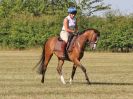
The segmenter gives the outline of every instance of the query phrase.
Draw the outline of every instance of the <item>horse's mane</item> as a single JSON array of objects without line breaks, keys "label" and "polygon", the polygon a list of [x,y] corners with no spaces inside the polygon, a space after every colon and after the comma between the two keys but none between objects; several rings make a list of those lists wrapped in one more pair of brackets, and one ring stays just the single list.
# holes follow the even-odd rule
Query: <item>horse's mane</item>
[{"label": "horse's mane", "polygon": [[80,35],[86,32],[86,31],[93,30],[94,30],[94,32],[98,35],[96,36],[100,36],[100,32],[97,30],[93,28],[90,28],[86,29],[80,32],[79,35]]}]

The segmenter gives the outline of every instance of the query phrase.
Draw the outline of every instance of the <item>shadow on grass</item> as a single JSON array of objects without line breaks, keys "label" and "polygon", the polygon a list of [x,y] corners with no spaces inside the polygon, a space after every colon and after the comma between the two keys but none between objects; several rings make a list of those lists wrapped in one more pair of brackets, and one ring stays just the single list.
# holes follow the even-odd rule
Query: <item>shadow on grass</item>
[{"label": "shadow on grass", "polygon": [[[123,86],[129,85],[127,86],[133,86],[133,83],[125,83],[127,82],[123,83],[117,82],[119,83],[115,82],[90,82],[92,83],[87,85],[107,85],[114,86],[112,85],[120,86],[124,85]],[[88,84],[85,82],[75,82],[73,83],[80,84]]]},{"label": "shadow on grass", "polygon": [[125,83],[127,82],[123,83],[111,82],[91,82],[91,85],[129,85],[133,86],[133,83]]}]

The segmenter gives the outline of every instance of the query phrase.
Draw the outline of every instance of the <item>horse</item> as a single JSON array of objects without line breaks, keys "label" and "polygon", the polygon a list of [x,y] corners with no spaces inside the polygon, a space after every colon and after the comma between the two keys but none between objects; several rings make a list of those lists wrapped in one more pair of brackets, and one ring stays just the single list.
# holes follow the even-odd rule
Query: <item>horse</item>
[{"label": "horse", "polygon": [[64,63],[65,60],[72,62],[73,62],[73,66],[71,75],[69,83],[72,84],[72,81],[74,77],[75,73],[77,67],[81,68],[81,69],[85,75],[85,77],[87,81],[88,84],[92,84],[91,83],[89,80],[89,78],[87,74],[86,69],[81,63],[80,61],[82,58],[84,54],[85,49],[85,45],[87,44],[91,46],[90,47],[91,49],[95,49],[97,44],[98,38],[100,37],[100,33],[99,31],[95,29],[89,29],[91,28],[87,29],[79,33],[74,42],[72,51],[67,53],[68,57],[68,59],[62,59],[60,56],[61,51],[58,51],[54,50],[55,47],[58,40],[58,37],[54,36],[55,37],[49,37],[45,42],[43,48],[42,55],[40,60],[36,66],[39,66],[39,72],[42,76],[41,82],[44,83],[45,72],[46,72],[48,64],[50,60],[54,53],[57,56],[58,60],[57,71],[60,76],[61,81],[63,84],[67,84],[66,83],[64,79],[62,71],[62,67]]}]

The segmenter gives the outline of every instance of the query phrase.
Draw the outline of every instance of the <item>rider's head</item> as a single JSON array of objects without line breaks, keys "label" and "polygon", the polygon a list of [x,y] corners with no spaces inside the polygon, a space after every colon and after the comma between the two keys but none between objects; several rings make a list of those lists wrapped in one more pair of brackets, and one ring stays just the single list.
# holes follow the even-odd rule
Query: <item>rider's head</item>
[{"label": "rider's head", "polygon": [[68,9],[68,13],[71,14],[75,14],[76,16],[77,11],[75,7],[69,7]]}]

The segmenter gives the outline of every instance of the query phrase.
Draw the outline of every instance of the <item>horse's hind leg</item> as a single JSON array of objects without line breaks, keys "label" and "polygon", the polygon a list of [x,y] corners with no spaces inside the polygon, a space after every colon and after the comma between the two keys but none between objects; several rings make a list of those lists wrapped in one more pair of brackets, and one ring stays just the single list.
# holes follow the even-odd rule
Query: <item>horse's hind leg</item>
[{"label": "horse's hind leg", "polygon": [[41,82],[44,83],[44,79],[45,73],[47,69],[47,66],[53,54],[51,53],[45,53],[45,59],[44,64],[42,68],[42,78]]},{"label": "horse's hind leg", "polygon": [[61,82],[64,84],[66,84],[65,80],[64,79],[62,71],[62,67],[64,63],[64,60],[62,60],[58,59],[58,63],[57,70],[61,78]]}]

